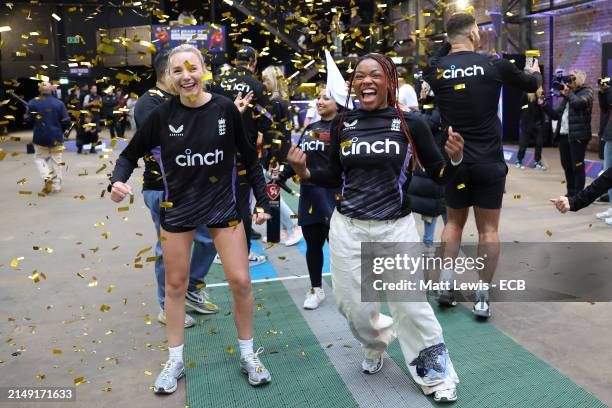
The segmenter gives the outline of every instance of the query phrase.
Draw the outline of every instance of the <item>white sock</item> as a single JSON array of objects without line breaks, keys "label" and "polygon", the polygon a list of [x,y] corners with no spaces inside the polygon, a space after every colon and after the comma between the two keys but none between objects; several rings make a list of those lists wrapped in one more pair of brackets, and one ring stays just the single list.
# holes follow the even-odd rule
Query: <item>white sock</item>
[{"label": "white sock", "polygon": [[244,357],[250,354],[253,354],[253,338],[250,339],[246,340],[244,340],[238,339],[239,343],[241,357]]},{"label": "white sock", "polygon": [[168,347],[169,353],[169,359],[171,360],[183,362],[183,352],[184,344],[174,347]]}]

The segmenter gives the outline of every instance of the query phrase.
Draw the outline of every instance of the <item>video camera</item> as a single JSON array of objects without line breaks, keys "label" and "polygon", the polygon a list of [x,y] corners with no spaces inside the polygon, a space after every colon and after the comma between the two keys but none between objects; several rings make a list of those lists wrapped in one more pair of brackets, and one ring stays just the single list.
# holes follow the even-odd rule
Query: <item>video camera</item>
[{"label": "video camera", "polygon": [[568,86],[573,83],[576,79],[575,75],[563,75],[563,73],[556,73],[555,77],[553,79],[551,86],[551,88],[557,91],[561,91],[564,87],[565,86],[563,85]]},{"label": "video camera", "polygon": [[606,85],[606,86],[610,86],[610,77],[602,77],[597,80],[597,82],[600,87]]}]

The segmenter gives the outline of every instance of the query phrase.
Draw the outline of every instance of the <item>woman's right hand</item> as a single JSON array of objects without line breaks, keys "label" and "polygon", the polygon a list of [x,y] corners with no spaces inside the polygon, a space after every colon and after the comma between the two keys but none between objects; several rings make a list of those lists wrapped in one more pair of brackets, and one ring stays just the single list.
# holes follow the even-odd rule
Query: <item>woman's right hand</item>
[{"label": "woman's right hand", "polygon": [[117,203],[121,202],[127,195],[133,194],[131,186],[122,182],[116,181],[118,182],[113,183],[111,191],[111,200]]},{"label": "woman's right hand", "polygon": [[287,155],[287,161],[298,175],[303,179],[310,179],[310,172],[306,165],[306,155],[296,144],[292,144]]}]

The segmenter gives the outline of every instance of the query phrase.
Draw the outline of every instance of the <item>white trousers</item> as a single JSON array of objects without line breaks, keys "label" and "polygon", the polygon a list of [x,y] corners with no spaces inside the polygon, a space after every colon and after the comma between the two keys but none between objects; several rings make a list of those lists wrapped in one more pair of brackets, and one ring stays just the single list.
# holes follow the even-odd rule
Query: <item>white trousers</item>
[{"label": "white trousers", "polygon": [[330,254],[330,263],[334,295],[341,313],[346,319],[354,336],[362,345],[366,358],[377,359],[397,337],[408,368],[415,382],[420,385],[426,396],[436,391],[451,388],[459,381],[448,354],[442,335],[442,330],[428,302],[388,302],[392,317],[380,313],[380,302],[361,302],[361,242],[421,242],[412,214],[400,219],[385,221],[366,221],[349,218],[335,210],[331,219],[329,236]]},{"label": "white trousers", "polygon": [[61,146],[53,147],[48,147],[37,145],[35,145],[35,150],[34,161],[43,180],[51,180],[54,188],[60,187],[63,176],[62,148]]}]

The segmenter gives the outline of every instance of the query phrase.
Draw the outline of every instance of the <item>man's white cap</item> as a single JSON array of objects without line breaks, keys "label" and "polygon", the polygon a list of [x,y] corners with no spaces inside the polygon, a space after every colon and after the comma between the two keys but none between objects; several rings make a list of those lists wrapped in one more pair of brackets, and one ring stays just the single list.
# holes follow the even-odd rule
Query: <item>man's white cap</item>
[{"label": "man's white cap", "polygon": [[327,77],[326,92],[327,97],[335,100],[340,105],[344,107],[348,97],[348,108],[353,110],[353,104],[352,100],[348,94],[347,86],[345,81],[330,52],[325,49]]}]

